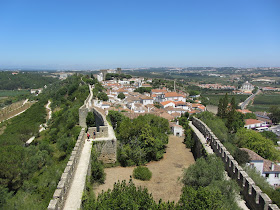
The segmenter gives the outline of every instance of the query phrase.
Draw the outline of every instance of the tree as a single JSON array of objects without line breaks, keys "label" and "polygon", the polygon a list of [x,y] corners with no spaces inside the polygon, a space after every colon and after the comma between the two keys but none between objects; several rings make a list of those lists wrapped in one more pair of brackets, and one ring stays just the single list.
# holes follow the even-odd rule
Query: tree
[{"label": "tree", "polygon": [[257,119],[255,114],[253,113],[247,113],[244,115],[244,119]]},{"label": "tree", "polygon": [[243,164],[250,162],[250,158],[247,152],[247,151],[239,149],[238,147],[236,150],[237,151],[235,151],[233,156],[234,158],[240,165]]},{"label": "tree", "polygon": [[93,113],[94,112],[88,112],[88,114],[86,118],[86,121],[87,127],[95,127],[96,125],[95,121],[95,117]]},{"label": "tree", "polygon": [[121,99],[122,101],[125,97],[124,93],[120,92],[122,93],[119,93],[117,97]]},{"label": "tree", "polygon": [[100,100],[104,101],[108,101],[109,98],[108,97],[106,93],[105,92],[101,92],[97,94],[97,98]]},{"label": "tree", "polygon": [[280,107],[278,106],[271,106],[269,109],[270,114],[269,115],[269,116],[273,123],[279,123],[280,121]]}]

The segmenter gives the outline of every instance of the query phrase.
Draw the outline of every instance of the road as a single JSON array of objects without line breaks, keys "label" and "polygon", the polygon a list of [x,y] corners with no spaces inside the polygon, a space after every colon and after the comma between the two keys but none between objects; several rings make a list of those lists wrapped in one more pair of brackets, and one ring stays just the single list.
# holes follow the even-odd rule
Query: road
[{"label": "road", "polygon": [[258,91],[254,94],[250,95],[241,105],[241,109],[244,110],[249,103],[255,96],[261,92],[258,88]]}]

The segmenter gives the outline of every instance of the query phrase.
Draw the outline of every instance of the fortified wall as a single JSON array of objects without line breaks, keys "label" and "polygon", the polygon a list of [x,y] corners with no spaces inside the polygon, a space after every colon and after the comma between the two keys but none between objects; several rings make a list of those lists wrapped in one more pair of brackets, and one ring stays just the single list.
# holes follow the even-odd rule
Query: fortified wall
[{"label": "fortified wall", "polygon": [[[277,205],[273,204],[271,200],[268,195],[262,192],[262,191],[249,176],[237,162],[233,157],[227,150],[206,124],[200,120],[194,117],[192,121],[193,125],[205,136],[208,136],[210,141],[210,145],[217,156],[221,158],[224,163],[226,171],[231,178],[236,180],[241,189],[241,193],[243,194],[244,198],[248,204],[251,209],[264,210],[262,209],[269,210],[274,210],[279,209]],[[196,135],[195,140],[196,141],[194,150],[196,151],[197,155],[205,155],[205,150],[203,153],[203,146],[197,143],[198,138]]]},{"label": "fortified wall", "polygon": [[50,202],[48,206],[48,210],[53,210],[62,209],[64,205],[66,198],[74,176],[75,170],[76,172],[77,167],[84,144],[86,135],[85,134],[85,130],[83,127],[79,135],[74,148],[72,152],[66,167],[62,175],[55,191],[53,195],[53,199]]}]

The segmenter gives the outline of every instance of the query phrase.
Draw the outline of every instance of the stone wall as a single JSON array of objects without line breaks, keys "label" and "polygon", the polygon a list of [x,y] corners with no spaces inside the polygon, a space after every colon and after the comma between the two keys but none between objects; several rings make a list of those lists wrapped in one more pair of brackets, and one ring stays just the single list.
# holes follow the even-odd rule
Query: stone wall
[{"label": "stone wall", "polygon": [[111,139],[113,140],[105,140],[95,141],[93,145],[93,146],[96,150],[99,155],[98,160],[100,160],[104,163],[115,163],[117,158],[116,156],[117,150],[117,143],[116,139]]},{"label": "stone wall", "polygon": [[55,191],[53,195],[53,199],[49,202],[48,210],[55,210],[62,209],[64,205],[68,191],[71,185],[72,180],[78,164],[81,153],[85,140],[86,137],[84,128],[83,127],[78,137],[74,148],[67,164]]},{"label": "stone wall", "polygon": [[268,195],[262,192],[261,190],[248,175],[227,150],[206,124],[200,120],[194,117],[192,121],[193,125],[205,136],[208,136],[210,139],[210,144],[213,150],[217,156],[221,157],[222,161],[224,162],[226,171],[231,178],[236,180],[241,189],[241,192],[243,195],[250,208],[255,209],[270,209],[275,209],[273,210],[279,209],[277,205],[273,204],[271,200]]},{"label": "stone wall", "polygon": [[207,155],[207,153],[204,147],[206,146],[203,144],[202,143],[199,139],[199,137],[194,133],[196,132],[192,132],[192,137],[194,140],[194,144],[192,148],[191,149],[192,152],[195,159],[196,160],[198,158],[202,157],[206,157]]}]

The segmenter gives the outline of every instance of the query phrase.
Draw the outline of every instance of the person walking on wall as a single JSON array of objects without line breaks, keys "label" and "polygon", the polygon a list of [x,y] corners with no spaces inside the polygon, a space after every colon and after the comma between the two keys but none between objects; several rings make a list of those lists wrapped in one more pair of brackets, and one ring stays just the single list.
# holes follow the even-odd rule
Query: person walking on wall
[{"label": "person walking on wall", "polygon": [[91,134],[87,133],[87,138],[89,142],[90,135]]},{"label": "person walking on wall", "polygon": [[96,134],[94,130],[93,135],[93,139],[95,139],[95,136]]}]

